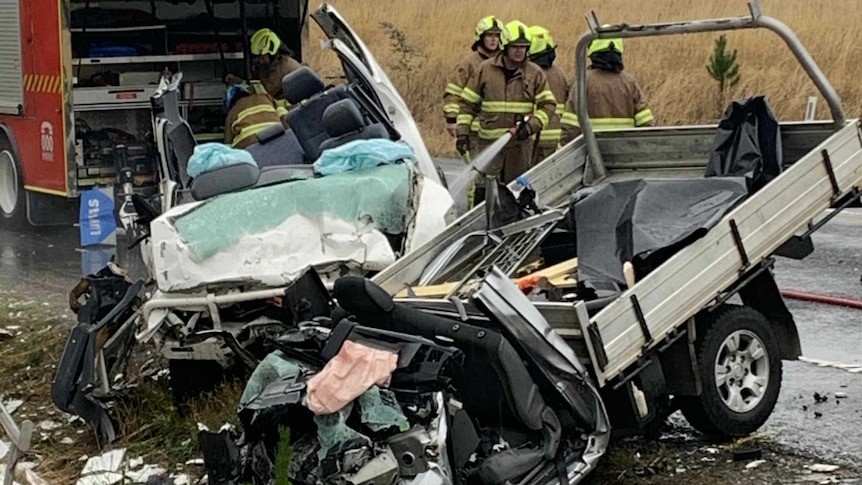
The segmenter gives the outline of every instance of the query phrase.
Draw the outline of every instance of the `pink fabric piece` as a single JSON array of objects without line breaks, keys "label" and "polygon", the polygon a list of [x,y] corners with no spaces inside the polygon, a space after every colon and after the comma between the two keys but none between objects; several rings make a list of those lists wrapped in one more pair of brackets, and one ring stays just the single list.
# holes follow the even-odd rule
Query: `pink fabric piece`
[{"label": "pink fabric piece", "polygon": [[388,387],[392,372],[396,369],[398,358],[397,353],[373,348],[346,340],[336,356],[327,363],[323,370],[311,378],[307,384],[307,407],[317,415],[331,414],[338,411],[361,395],[373,385]]}]

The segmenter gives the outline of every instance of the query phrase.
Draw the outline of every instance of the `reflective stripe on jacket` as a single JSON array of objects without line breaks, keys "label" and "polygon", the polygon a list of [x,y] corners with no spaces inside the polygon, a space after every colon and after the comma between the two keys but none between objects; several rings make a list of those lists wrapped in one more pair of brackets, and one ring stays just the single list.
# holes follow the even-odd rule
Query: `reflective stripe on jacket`
[{"label": "reflective stripe on jacket", "polygon": [[[587,72],[587,108],[593,128],[597,131],[604,131],[631,128],[642,126],[652,126],[655,122],[653,114],[647,106],[647,98],[636,79],[625,71],[619,73],[591,68]],[[562,117],[564,143],[580,135],[580,125],[576,113],[577,101],[573,87]]]},{"label": "reflective stripe on jacket", "polygon": [[459,104],[461,93],[464,87],[483,61],[489,58],[477,50],[472,52],[460,62],[454,71],[450,73],[447,83],[444,95],[444,105],[443,109],[447,122],[454,123],[459,113]]},{"label": "reflective stripe on jacket", "polygon": [[565,101],[567,100],[570,87],[566,77],[565,72],[558,66],[554,65],[549,68],[543,70],[547,78],[549,87],[556,101],[556,112],[551,116],[549,125],[541,131],[540,136],[539,146],[543,148],[555,149],[559,146],[562,134],[561,125],[561,118],[565,111]]},{"label": "reflective stripe on jacket", "polygon": [[258,143],[257,133],[275,124],[282,124],[282,118],[279,114],[277,103],[267,94],[255,93],[238,100],[229,113],[225,125],[225,143],[237,148],[245,148]]},{"label": "reflective stripe on jacket", "polygon": [[556,110],[556,101],[543,71],[538,65],[528,61],[515,70],[514,74],[507,82],[503,64],[503,52],[483,62],[461,92],[460,111],[457,120],[458,135],[469,135],[471,126],[475,120],[479,122],[478,137],[483,140],[495,140],[501,136],[525,116],[530,116],[530,123],[534,133],[538,132],[548,125]]}]

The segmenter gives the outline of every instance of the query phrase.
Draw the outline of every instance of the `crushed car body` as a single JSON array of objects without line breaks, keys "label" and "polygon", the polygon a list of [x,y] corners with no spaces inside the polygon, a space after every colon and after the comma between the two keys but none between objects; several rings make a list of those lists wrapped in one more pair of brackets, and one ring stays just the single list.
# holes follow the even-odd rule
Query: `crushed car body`
[{"label": "crushed car body", "polygon": [[[100,319],[80,323],[107,331],[122,326],[124,344],[153,341],[170,363],[172,387],[177,398],[205,389],[238,367],[250,373],[263,356],[252,348],[266,335],[276,335],[308,314],[303,302],[291,300],[290,288],[309,266],[318,271],[328,289],[340,276],[373,274],[442,231],[454,216],[454,202],[424,144],[411,114],[379,64],[334,9],[325,5],[311,14],[329,38],[323,47],[339,55],[347,82],[329,87],[310,68],[302,67],[284,78],[285,93],[293,102],[287,116],[295,128],[260,135],[263,140],[238,156],[235,150],[218,146],[197,145],[187,122],[180,117],[177,100],[182,74],[165,77],[152,99],[154,131],[160,157],[160,192],[157,200],[147,200],[127,190],[127,199],[121,204],[120,217],[128,233],[134,236],[154,287],[135,284],[133,315],[121,314],[135,322],[114,322],[108,327]],[[57,405],[110,429],[107,409],[115,386],[113,369],[127,360],[126,344],[114,363],[114,351],[103,346],[103,340],[82,341],[81,334],[69,341],[55,384]],[[81,293],[85,300],[102,301],[100,289],[94,286]],[[107,370],[79,363],[97,361],[108,355]],[[86,403],[71,405],[77,394],[87,395]],[[110,443],[116,433],[104,432],[101,441]],[[197,379],[199,373],[212,378]]]},{"label": "crushed car body", "polygon": [[[610,430],[604,405],[586,370],[568,347],[512,282],[496,269],[487,276],[466,313],[424,311],[396,302],[380,288],[362,277],[345,277],[336,281],[333,295],[339,304],[320,306],[333,308],[269,341],[274,350],[259,365],[247,383],[238,409],[244,432],[238,439],[224,432],[202,432],[200,437],[210,477],[219,476],[223,483],[273,483],[277,474],[295,483],[405,484],[504,483],[546,484],[579,482],[595,465],[606,449]],[[305,284],[305,288],[318,288],[318,294],[305,297],[316,302],[329,296],[319,284]],[[290,448],[288,468],[278,460]],[[317,278],[311,271],[302,278]]]}]

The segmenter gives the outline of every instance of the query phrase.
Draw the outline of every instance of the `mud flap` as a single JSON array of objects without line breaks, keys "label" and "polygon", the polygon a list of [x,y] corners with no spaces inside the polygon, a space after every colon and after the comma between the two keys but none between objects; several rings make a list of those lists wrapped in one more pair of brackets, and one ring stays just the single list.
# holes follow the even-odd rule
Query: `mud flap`
[{"label": "mud flap", "polygon": [[781,358],[787,360],[795,360],[802,355],[799,336],[795,320],[785,304],[771,271],[763,271],[738,292],[744,304],[755,309],[764,315],[772,324],[778,338],[780,354]]},{"label": "mud flap", "polygon": [[[52,382],[52,400],[58,408],[65,412],[82,417],[96,427],[100,447],[112,442],[117,438],[117,424],[109,415],[107,406],[94,396],[100,385],[105,386],[111,385],[102,381],[108,372],[107,362],[114,364],[125,359],[131,348],[127,340],[116,339],[119,345],[110,343],[113,337],[123,337],[119,333],[124,332],[128,335],[129,328],[122,325],[131,315],[130,311],[144,282],[139,280],[133,284],[124,284],[121,276],[107,277],[103,274],[88,276],[90,295],[88,302],[78,312],[80,322],[71,331]],[[96,368],[97,359],[105,364],[101,377]],[[94,325],[93,320],[103,312],[102,318]],[[73,295],[84,287],[77,285]],[[119,301],[115,299],[118,294],[123,294]],[[109,306],[116,300],[116,305]]]},{"label": "mud flap", "polygon": [[115,421],[109,416],[106,406],[92,397],[90,388],[88,384],[93,376],[95,359],[95,342],[87,324],[79,324],[73,329],[68,338],[52,384],[52,400],[60,410],[83,418],[96,426],[100,446],[113,442],[117,437],[117,427]]}]

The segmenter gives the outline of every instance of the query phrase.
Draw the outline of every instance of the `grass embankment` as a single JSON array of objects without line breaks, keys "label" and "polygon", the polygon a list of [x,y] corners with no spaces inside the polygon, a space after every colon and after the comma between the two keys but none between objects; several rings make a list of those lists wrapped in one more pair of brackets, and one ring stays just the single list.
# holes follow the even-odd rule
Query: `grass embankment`
[{"label": "grass embankment", "polygon": [[[448,74],[469,51],[476,20],[491,13],[507,21],[515,19],[549,28],[558,44],[557,62],[571,77],[574,71],[574,45],[587,27],[584,16],[592,8],[602,23],[642,23],[745,15],[748,11],[745,1],[707,2],[696,0],[653,0],[646,2],[619,0],[592,2],[577,0],[536,0],[528,3],[513,1],[485,3],[456,0],[330,0],[384,66],[414,114],[431,152],[439,156],[454,155],[454,141],[445,133],[442,112],[442,95]],[[705,70],[718,34],[695,35],[625,40],[625,68],[639,79],[648,96],[651,108],[662,126],[716,122],[726,102],[716,100],[717,84]],[[848,118],[859,116],[862,105],[862,42],[862,22],[858,22],[862,0],[761,0],[762,11],[790,25],[842,97]],[[729,49],[737,49],[742,78],[728,93],[728,99],[763,93],[780,120],[803,120],[807,98],[819,93],[781,40],[769,31],[735,31],[728,34]],[[312,22],[307,61],[326,75],[340,75],[333,58],[320,53],[318,41],[324,36]],[[406,44],[393,48],[384,21],[406,36]],[[817,118],[831,118],[824,99],[818,99]]]}]

